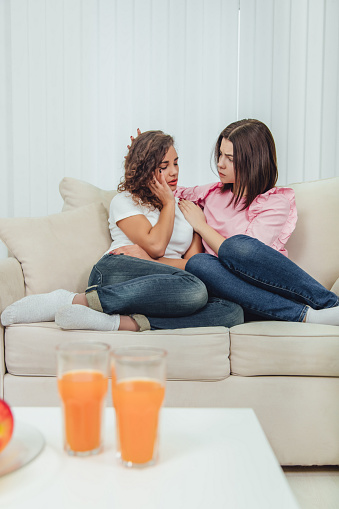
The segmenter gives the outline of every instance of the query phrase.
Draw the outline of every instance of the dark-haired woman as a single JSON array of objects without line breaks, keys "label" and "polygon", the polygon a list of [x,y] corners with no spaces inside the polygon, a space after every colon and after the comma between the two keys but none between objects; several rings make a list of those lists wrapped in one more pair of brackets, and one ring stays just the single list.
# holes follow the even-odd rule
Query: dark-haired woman
[{"label": "dark-haired woman", "polygon": [[[208,299],[206,287],[197,277],[183,270],[188,259],[202,250],[201,240],[179,210],[178,202],[173,193],[177,186],[178,174],[178,158],[172,137],[160,131],[150,131],[141,134],[133,140],[125,161],[125,175],[111,204],[109,222],[112,240],[110,249],[93,268],[89,278],[89,288],[83,294],[75,294],[62,289],[46,294],[28,296],[6,308],[1,317],[3,325],[28,322],[54,321],[63,328],[74,329],[142,331],[148,329],[167,329],[217,325],[229,327],[243,322],[243,311],[239,305],[217,298]],[[125,253],[117,257],[117,252]]]},{"label": "dark-haired woman", "polygon": [[242,306],[248,317],[253,318],[339,325],[339,297],[328,290],[288,259],[285,244],[296,226],[297,216],[293,189],[275,187],[278,175],[274,140],[267,126],[258,120],[246,119],[231,124],[221,132],[215,147],[215,156],[220,182],[215,184],[190,188],[180,188],[175,192],[181,199],[179,207],[196,232],[202,237],[206,253],[196,254],[187,262],[185,270],[199,277],[205,284],[210,294],[235,302]]}]

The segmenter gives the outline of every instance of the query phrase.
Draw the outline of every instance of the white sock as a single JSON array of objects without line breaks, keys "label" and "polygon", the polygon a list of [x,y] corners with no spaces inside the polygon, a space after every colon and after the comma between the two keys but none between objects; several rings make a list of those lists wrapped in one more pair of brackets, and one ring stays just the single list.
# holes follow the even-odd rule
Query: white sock
[{"label": "white sock", "polygon": [[2,325],[6,326],[19,323],[28,323],[50,321],[54,321],[57,310],[61,307],[72,303],[73,299],[76,294],[66,290],[60,289],[49,293],[32,295],[27,296],[7,307],[1,314],[1,321]]},{"label": "white sock", "polygon": [[319,310],[315,310],[309,307],[306,317],[306,322],[309,323],[321,324],[330,325],[334,325],[339,326],[339,306],[323,309]]},{"label": "white sock", "polygon": [[56,314],[55,321],[58,326],[64,329],[72,329],[106,331],[116,331],[119,329],[120,321],[120,315],[110,315],[97,311],[85,306],[75,304],[60,308]]}]

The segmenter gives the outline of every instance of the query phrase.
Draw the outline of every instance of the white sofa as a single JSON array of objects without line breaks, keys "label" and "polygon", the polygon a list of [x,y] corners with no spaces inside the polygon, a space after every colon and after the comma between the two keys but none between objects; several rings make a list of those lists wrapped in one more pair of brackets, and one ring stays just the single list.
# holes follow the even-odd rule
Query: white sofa
[{"label": "white sofa", "polygon": [[[15,325],[1,329],[0,369],[1,394],[11,405],[20,406],[59,405],[55,377],[55,347],[59,342],[77,338],[89,338],[107,342],[112,346],[143,344],[161,346],[168,351],[168,376],[166,406],[235,407],[253,407],[281,465],[339,465],[339,327],[295,323],[263,321],[248,323],[228,329],[222,327],[134,333],[122,332],[64,331],[53,322]],[[91,268],[110,244],[107,211],[114,191],[104,191],[79,180],[64,178],[59,187],[65,204],[61,213],[42,218],[20,218],[0,219],[0,237],[7,245],[13,256],[0,262],[0,313],[8,305],[27,294],[47,292],[60,287],[83,292]],[[295,190],[299,216],[297,227],[287,245],[290,257],[327,287],[339,293],[339,241],[337,224],[339,215],[339,177],[320,181],[291,185]]]}]

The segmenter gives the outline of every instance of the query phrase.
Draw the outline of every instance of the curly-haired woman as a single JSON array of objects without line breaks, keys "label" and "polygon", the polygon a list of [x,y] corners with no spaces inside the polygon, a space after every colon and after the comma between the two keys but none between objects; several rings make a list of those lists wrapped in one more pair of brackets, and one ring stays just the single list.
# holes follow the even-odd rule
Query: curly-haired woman
[{"label": "curly-haired woman", "polygon": [[[178,200],[173,193],[177,186],[179,167],[173,138],[160,131],[150,131],[141,134],[133,140],[125,161],[125,175],[118,188],[118,193],[111,202],[109,223],[112,240],[111,247],[93,268],[89,278],[89,287],[84,294],[75,294],[62,289],[46,294],[28,296],[13,304],[4,311],[1,318],[3,325],[15,323],[56,320],[57,325],[67,329],[123,330],[139,331],[149,329],[167,329],[219,325],[229,327],[243,322],[243,311],[239,305],[217,298],[208,298],[206,287],[197,277],[183,270],[188,259],[202,250],[201,240],[179,210]],[[133,256],[122,255],[124,250]]]}]

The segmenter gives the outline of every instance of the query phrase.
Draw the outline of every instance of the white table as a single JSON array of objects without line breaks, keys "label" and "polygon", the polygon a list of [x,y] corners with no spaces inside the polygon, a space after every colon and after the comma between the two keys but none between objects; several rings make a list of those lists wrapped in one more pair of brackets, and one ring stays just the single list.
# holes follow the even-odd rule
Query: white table
[{"label": "white table", "polygon": [[253,411],[249,409],[178,409],[166,408],[162,410],[159,460],[158,465],[141,470],[127,469],[121,466],[115,456],[114,410],[107,408],[105,427],[106,447],[104,452],[96,456],[81,458],[67,456],[62,447],[61,409],[57,408],[14,408],[15,419],[32,424],[43,433],[46,443],[44,450],[37,458],[23,468],[0,479],[0,507],[11,509],[93,508],[108,509],[222,509],[298,509],[297,504],[279,465]]}]

